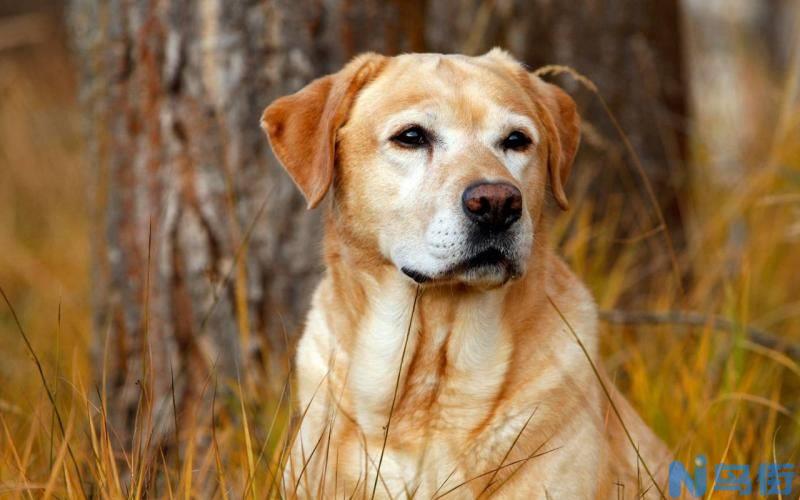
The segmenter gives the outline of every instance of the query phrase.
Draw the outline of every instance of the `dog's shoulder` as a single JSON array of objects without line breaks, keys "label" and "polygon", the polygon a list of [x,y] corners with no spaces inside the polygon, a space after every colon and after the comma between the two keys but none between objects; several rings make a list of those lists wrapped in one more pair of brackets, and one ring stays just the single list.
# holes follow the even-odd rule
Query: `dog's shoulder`
[{"label": "dog's shoulder", "polygon": [[558,296],[571,305],[576,305],[583,309],[595,309],[595,303],[592,295],[583,281],[572,271],[564,260],[557,255],[551,253],[547,257],[548,261],[545,279],[545,289],[549,296],[554,299]]},{"label": "dog's shoulder", "polygon": [[560,257],[554,254],[549,254],[547,263],[544,284],[545,296],[544,305],[558,325],[574,330],[580,337],[588,337],[592,339],[596,336],[597,324],[597,308],[594,298],[585,284],[568,266]]}]

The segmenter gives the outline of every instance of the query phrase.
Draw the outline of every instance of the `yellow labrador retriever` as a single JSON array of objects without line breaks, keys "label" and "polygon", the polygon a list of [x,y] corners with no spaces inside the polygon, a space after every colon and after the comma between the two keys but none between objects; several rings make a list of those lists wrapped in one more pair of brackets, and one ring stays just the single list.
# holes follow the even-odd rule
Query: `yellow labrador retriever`
[{"label": "yellow labrador retriever", "polygon": [[332,190],[324,238],[326,273],[316,291],[296,357],[298,430],[284,478],[285,494],[299,497],[460,498],[480,497],[577,499],[630,497],[642,491],[655,498],[663,490],[670,453],[602,374],[595,374],[587,356],[597,363],[596,308],[588,291],[548,247],[545,208],[548,184],[557,205],[568,208],[564,188],[579,141],[579,118],[571,97],[533,75],[506,53],[496,49],[481,57],[431,54],[361,55],[335,74],[320,78],[295,94],[278,99],[264,111],[262,125],[277,156],[313,208]]}]

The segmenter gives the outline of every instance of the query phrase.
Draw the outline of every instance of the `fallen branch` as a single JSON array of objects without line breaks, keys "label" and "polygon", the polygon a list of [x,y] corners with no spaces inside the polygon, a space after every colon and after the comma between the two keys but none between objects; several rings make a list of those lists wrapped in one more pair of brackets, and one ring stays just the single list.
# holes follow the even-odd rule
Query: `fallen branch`
[{"label": "fallen branch", "polygon": [[627,311],[615,309],[601,310],[599,316],[601,320],[611,324],[628,325],[679,325],[699,327],[711,327],[717,330],[732,333],[739,331],[744,332],[750,341],[763,347],[781,352],[795,359],[800,360],[800,344],[783,339],[772,333],[753,326],[743,325],[724,317],[693,312],[675,311],[654,312],[646,311]]}]

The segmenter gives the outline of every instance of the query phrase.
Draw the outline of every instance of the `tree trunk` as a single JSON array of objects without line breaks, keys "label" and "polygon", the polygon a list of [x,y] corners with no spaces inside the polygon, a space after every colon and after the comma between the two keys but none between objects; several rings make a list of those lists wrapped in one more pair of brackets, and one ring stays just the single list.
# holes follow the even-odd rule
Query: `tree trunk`
[{"label": "tree trunk", "polygon": [[314,246],[320,226],[318,214],[304,212],[304,204],[271,156],[258,124],[262,108],[272,99],[296,89],[316,75],[313,53],[313,21],[296,2],[194,2],[175,0],[163,2],[81,1],[74,3],[73,20],[83,77],[83,96],[86,108],[96,224],[93,274],[98,365],[106,359],[106,391],[110,400],[111,422],[127,443],[136,416],[140,386],[151,392],[144,397],[157,429],[167,428],[173,420],[171,405],[173,373],[178,415],[190,415],[211,374],[230,380],[253,357],[267,357],[280,346],[286,332],[292,332],[306,304],[319,266]]},{"label": "tree trunk", "polygon": [[[128,445],[136,417],[151,419],[157,440],[170,434],[173,422],[195,415],[214,378],[229,382],[254,367],[275,386],[283,382],[285,339],[294,337],[319,274],[319,213],[305,211],[302,199],[273,157],[258,125],[261,110],[274,98],[296,90],[315,77],[336,70],[352,56],[367,49],[389,54],[405,51],[439,51],[477,53],[499,43],[533,66],[546,63],[571,64],[594,80],[625,127],[652,178],[670,223],[679,224],[676,198],[681,189],[684,105],[677,1],[610,0],[605,2],[439,1],[252,0],[191,2],[187,0],[74,0],[71,20],[82,75],[83,101],[87,114],[88,157],[93,177],[95,342],[96,362],[108,398],[111,424]],[[608,119],[587,99],[584,114],[601,135],[618,144]],[[582,155],[590,162],[577,168],[602,172],[609,154],[590,140]],[[171,414],[174,395],[178,418]]]}]

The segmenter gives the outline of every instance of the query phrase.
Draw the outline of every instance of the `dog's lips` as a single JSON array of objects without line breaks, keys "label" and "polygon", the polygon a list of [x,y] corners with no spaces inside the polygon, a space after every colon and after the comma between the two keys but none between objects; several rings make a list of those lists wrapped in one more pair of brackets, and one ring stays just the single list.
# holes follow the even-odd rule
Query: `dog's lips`
[{"label": "dog's lips", "polygon": [[431,281],[433,278],[425,274],[404,266],[400,269],[404,274],[419,284],[422,284]]},{"label": "dog's lips", "polygon": [[507,279],[518,277],[517,263],[502,250],[496,247],[489,247],[477,252],[470,257],[450,267],[446,270],[433,276],[421,272],[405,266],[401,268],[402,272],[417,283],[422,284],[434,282],[449,282],[454,280],[460,275],[465,273],[487,271],[491,272],[491,268],[496,268],[498,273],[502,273],[507,276]]},{"label": "dog's lips", "polygon": [[455,267],[461,271],[465,271],[481,267],[494,266],[508,266],[511,262],[502,251],[496,248],[491,247],[477,253],[460,264]]}]

